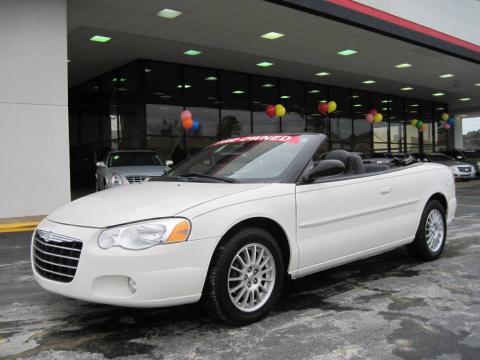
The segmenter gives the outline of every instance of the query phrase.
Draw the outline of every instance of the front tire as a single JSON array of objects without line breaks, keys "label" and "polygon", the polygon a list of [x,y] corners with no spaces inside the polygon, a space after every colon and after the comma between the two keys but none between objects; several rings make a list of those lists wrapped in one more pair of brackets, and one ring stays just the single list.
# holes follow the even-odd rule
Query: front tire
[{"label": "front tire", "polygon": [[445,209],[438,200],[430,200],[427,204],[422,214],[421,221],[414,240],[411,244],[407,245],[407,249],[410,255],[420,260],[424,260],[429,261],[437,259],[443,251],[446,241],[447,229]]},{"label": "front tire", "polygon": [[285,274],[285,266],[280,248],[274,237],[268,232],[259,228],[250,227],[241,230],[228,238],[219,245],[214,254],[207,277],[201,303],[208,314],[215,319],[225,322],[231,325],[245,325],[259,320],[267,315],[275,306],[282,291]]}]

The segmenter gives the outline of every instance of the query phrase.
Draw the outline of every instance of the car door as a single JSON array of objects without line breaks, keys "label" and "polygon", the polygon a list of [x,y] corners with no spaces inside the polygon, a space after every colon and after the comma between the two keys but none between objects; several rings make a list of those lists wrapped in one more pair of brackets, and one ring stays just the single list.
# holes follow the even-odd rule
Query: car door
[{"label": "car door", "polygon": [[347,262],[356,258],[360,258],[382,250],[411,236],[412,229],[417,227],[415,216],[410,216],[409,212],[413,213],[419,199],[408,195],[408,188],[402,181],[401,171],[394,171],[353,178],[334,179],[317,183],[296,185],[297,217],[297,239],[299,251],[299,275],[306,274]]}]

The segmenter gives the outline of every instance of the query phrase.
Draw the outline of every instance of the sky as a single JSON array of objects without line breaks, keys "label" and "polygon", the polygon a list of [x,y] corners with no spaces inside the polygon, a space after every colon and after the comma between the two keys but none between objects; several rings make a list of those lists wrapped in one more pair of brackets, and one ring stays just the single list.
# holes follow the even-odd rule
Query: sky
[{"label": "sky", "polygon": [[478,130],[480,129],[480,117],[476,118],[466,118],[462,120],[463,124],[463,128],[462,129],[464,134],[468,133],[469,131]]}]

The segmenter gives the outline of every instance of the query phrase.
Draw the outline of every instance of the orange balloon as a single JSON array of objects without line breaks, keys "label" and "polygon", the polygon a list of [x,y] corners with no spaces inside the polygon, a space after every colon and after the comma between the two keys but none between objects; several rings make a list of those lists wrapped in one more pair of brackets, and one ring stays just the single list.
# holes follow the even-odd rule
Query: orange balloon
[{"label": "orange balloon", "polygon": [[182,121],[182,125],[184,129],[191,129],[193,127],[194,123],[192,118],[187,118]]}]

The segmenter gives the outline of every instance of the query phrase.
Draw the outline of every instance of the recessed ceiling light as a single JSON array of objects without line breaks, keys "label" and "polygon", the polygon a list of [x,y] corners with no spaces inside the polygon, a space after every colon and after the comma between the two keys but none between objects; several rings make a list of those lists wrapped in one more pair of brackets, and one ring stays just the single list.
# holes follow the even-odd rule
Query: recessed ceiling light
[{"label": "recessed ceiling light", "polygon": [[193,87],[189,84],[183,84],[185,85],[180,84],[176,86],[178,87],[176,88],[182,88],[182,87],[186,89]]},{"label": "recessed ceiling light", "polygon": [[404,87],[399,90],[406,91],[410,91],[414,89],[413,87]]},{"label": "recessed ceiling light", "polygon": [[[120,78],[119,81],[121,82],[125,82],[128,80],[125,78]],[[118,79],[116,77],[112,79],[113,82],[117,82]]]},{"label": "recessed ceiling light", "polygon": [[215,100],[216,98],[217,97],[209,96],[211,97],[207,97],[207,99],[211,100]]},{"label": "recessed ceiling light", "polygon": [[156,13],[157,16],[169,19],[173,19],[183,14],[183,12],[176,10],[166,8]]},{"label": "recessed ceiling light", "polygon": [[382,100],[381,103],[391,103],[394,101],[392,100],[384,99],[386,100]]},{"label": "recessed ceiling light", "polygon": [[231,93],[236,94],[243,94],[246,92],[242,90],[236,90]]},{"label": "recessed ceiling light", "polygon": [[270,88],[275,86],[275,85],[270,83],[267,83],[260,85],[264,88]]},{"label": "recessed ceiling light", "polygon": [[321,77],[330,75],[330,73],[328,72],[321,72],[317,73],[314,75],[319,76]]},{"label": "recessed ceiling light", "polygon": [[152,70],[153,69],[147,68],[144,69],[145,73],[150,73]]},{"label": "recessed ceiling light", "polygon": [[286,95],[283,95],[279,97],[282,99],[290,99],[290,96]]},{"label": "recessed ceiling light", "polygon": [[358,95],[353,95],[352,98],[355,99],[361,97]]},{"label": "recessed ceiling light", "polygon": [[350,49],[346,49],[338,52],[336,53],[343,56],[348,56],[356,54],[358,52],[355,50]]},{"label": "recessed ceiling light", "polygon": [[399,68],[399,69],[412,67],[412,65],[408,63],[404,63],[400,64],[394,66],[397,68]]},{"label": "recessed ceiling light", "polygon": [[260,36],[263,38],[272,40],[280,38],[285,36],[284,34],[276,32],[269,32]]},{"label": "recessed ceiling light", "polygon": [[436,97],[442,96],[446,95],[442,92],[438,92],[431,94]]},{"label": "recessed ceiling light", "polygon": [[473,85],[479,87],[480,87],[480,83],[476,83],[476,84]]},{"label": "recessed ceiling light", "polygon": [[95,35],[90,38],[90,41],[96,42],[100,42],[103,43],[107,42],[111,40],[111,37],[104,36],[100,35]]},{"label": "recessed ceiling light", "polygon": [[360,104],[354,104],[353,107],[361,107],[364,105]]},{"label": "recessed ceiling light", "polygon": [[409,106],[413,107],[417,107],[420,105],[418,104],[412,104]]},{"label": "recessed ceiling light", "polygon": [[320,102],[318,103],[327,103],[327,100],[323,99],[318,101]]},{"label": "recessed ceiling light", "polygon": [[210,81],[216,81],[217,79],[217,77],[215,76],[208,76],[210,77],[206,77],[205,80]]},{"label": "recessed ceiling light", "polygon": [[190,49],[190,50],[185,51],[184,54],[187,55],[192,56],[196,56],[202,54],[202,52],[197,50]]},{"label": "recessed ceiling light", "polygon": [[436,110],[444,110],[444,107],[437,107]]},{"label": "recessed ceiling light", "polygon": [[320,93],[321,91],[317,89],[313,89],[308,92],[314,94],[316,93]]},{"label": "recessed ceiling light", "polygon": [[256,65],[260,67],[270,67],[274,65],[275,64],[267,61],[263,61],[256,64]]},{"label": "recessed ceiling light", "polygon": [[364,84],[373,84],[377,82],[373,80],[367,80],[362,82]]},{"label": "recessed ceiling light", "polygon": [[466,98],[461,98],[458,100],[463,101],[469,101],[472,99],[468,97],[464,97]]},{"label": "recessed ceiling light", "polygon": [[442,74],[444,75],[439,75],[440,78],[449,78],[454,77],[454,74]]}]

